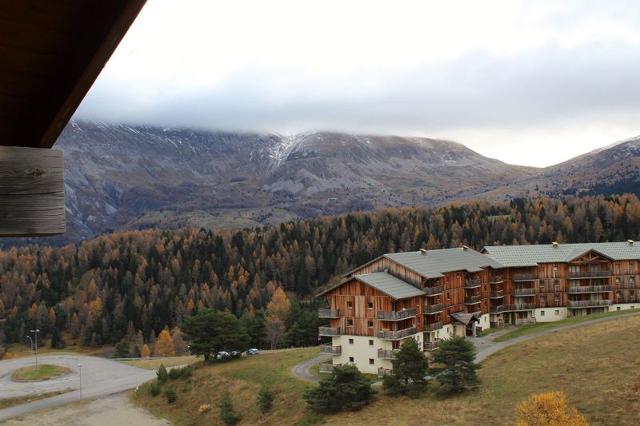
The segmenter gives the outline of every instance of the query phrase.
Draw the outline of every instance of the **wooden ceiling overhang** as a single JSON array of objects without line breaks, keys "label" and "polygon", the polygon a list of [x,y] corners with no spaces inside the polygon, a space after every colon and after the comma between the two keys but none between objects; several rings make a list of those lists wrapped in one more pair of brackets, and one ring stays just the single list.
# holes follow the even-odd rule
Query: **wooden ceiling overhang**
[{"label": "wooden ceiling overhang", "polygon": [[61,152],[49,150],[53,145],[144,5],[146,0],[0,0],[0,236],[49,235],[62,233],[65,229],[63,178],[63,158]]}]

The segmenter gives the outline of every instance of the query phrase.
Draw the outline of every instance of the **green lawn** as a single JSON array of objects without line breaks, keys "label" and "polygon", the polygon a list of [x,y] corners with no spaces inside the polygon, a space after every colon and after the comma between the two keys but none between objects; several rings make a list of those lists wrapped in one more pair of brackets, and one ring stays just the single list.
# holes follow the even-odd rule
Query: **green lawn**
[{"label": "green lawn", "polygon": [[574,324],[591,321],[601,318],[624,315],[627,315],[640,312],[640,309],[628,309],[625,310],[601,313],[582,316],[576,316],[567,318],[563,320],[551,322],[540,322],[533,324],[520,326],[511,331],[510,331],[493,339],[497,342],[507,341],[508,340],[525,335],[533,334],[552,329],[569,324]]},{"label": "green lawn", "polygon": [[48,364],[39,364],[41,365],[24,367],[17,370],[12,374],[12,380],[20,382],[21,381],[42,381],[51,379],[69,373],[71,370],[65,367]]}]

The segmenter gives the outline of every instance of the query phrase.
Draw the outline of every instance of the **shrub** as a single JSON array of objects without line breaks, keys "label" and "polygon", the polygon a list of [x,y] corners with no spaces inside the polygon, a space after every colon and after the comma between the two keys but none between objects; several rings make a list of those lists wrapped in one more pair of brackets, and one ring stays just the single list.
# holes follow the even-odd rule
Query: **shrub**
[{"label": "shrub", "polygon": [[517,426],[589,426],[586,418],[579,413],[576,408],[567,405],[566,396],[563,392],[550,392],[532,395],[525,401],[520,402],[517,407]]},{"label": "shrub", "polygon": [[209,404],[203,404],[199,406],[198,411],[199,414],[203,414],[209,412],[211,409],[211,405]]},{"label": "shrub", "polygon": [[439,366],[433,369],[433,374],[437,379],[441,386],[441,391],[445,393],[459,393],[477,386],[479,381],[476,370],[480,367],[475,362],[475,349],[472,343],[467,340],[463,337],[455,337],[440,342],[439,347],[433,353],[433,362]]},{"label": "shrub", "polygon": [[180,378],[181,376],[182,378],[182,370],[178,368],[174,368],[170,370],[169,369],[168,375],[171,380],[175,380]]},{"label": "shrub", "polygon": [[156,374],[157,374],[158,381],[161,385],[167,382],[169,376],[167,371],[163,364],[161,364]]},{"label": "shrub", "polygon": [[383,388],[388,395],[408,395],[412,397],[417,397],[426,391],[428,383],[426,377],[428,367],[428,363],[422,351],[414,339],[406,339],[393,362],[393,371],[383,379]]},{"label": "shrub", "polygon": [[371,386],[371,382],[354,365],[348,365],[344,366],[336,366],[333,371],[330,377],[323,379],[320,383],[318,387],[307,389],[304,394],[303,397],[314,411],[321,413],[334,413],[342,410],[353,411],[360,409],[369,404],[373,396],[374,392]]},{"label": "shrub", "polygon": [[271,409],[273,405],[274,395],[268,387],[264,386],[260,389],[258,396],[258,405],[262,413],[266,413]]},{"label": "shrub", "polygon": [[179,369],[181,377],[186,379],[191,377],[192,375],[192,369],[190,366],[186,366]]},{"label": "shrub", "polygon": [[149,383],[147,390],[150,396],[155,397],[160,394],[161,390],[160,386],[156,381]]},{"label": "shrub", "polygon": [[228,391],[226,391],[223,396],[219,404],[220,412],[220,417],[224,424],[229,425],[234,425],[242,418],[234,411],[231,399]]},{"label": "shrub", "polygon": [[168,387],[165,391],[165,396],[168,404],[171,404],[175,402],[177,398],[177,395],[175,389],[172,387]]},{"label": "shrub", "polygon": [[129,342],[123,339],[115,345],[115,350],[113,356],[115,358],[126,358],[130,356],[129,346]]}]

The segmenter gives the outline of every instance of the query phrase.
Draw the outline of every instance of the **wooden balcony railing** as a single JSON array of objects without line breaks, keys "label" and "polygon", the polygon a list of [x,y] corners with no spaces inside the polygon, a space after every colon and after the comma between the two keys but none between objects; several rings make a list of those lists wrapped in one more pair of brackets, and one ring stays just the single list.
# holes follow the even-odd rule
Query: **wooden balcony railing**
[{"label": "wooden balcony railing", "polygon": [[464,284],[464,288],[477,288],[481,286],[481,280],[477,278],[473,279],[467,279]]},{"label": "wooden balcony railing", "polygon": [[622,289],[640,289],[640,282],[631,282],[629,283],[617,283],[616,286],[617,288]]},{"label": "wooden balcony railing", "polygon": [[605,299],[603,300],[592,300],[570,301],[568,303],[568,308],[580,308],[593,307],[608,306],[612,304],[612,300]]},{"label": "wooden balcony railing", "polygon": [[494,313],[499,313],[511,311],[516,311],[531,310],[535,309],[535,304],[507,304],[505,305],[500,305],[492,308],[491,312]]},{"label": "wooden balcony railing", "polygon": [[516,296],[532,296],[536,294],[536,289],[534,288],[524,288],[522,289],[514,289],[513,291],[513,295]]},{"label": "wooden balcony railing", "polygon": [[436,349],[439,345],[439,341],[424,341],[423,344],[423,350],[431,351]]},{"label": "wooden balcony railing", "polygon": [[412,335],[416,333],[416,327],[410,327],[400,330],[392,330],[386,331],[382,330],[378,332],[378,338],[389,340],[398,340]]},{"label": "wooden balcony railing", "polygon": [[388,321],[397,321],[416,316],[416,309],[414,308],[398,311],[378,311],[376,315],[378,319]]},{"label": "wooden balcony railing", "polygon": [[480,295],[475,295],[473,296],[469,296],[464,298],[464,304],[466,305],[470,305],[480,303],[482,298]]},{"label": "wooden balcony railing", "polygon": [[495,276],[490,278],[489,284],[499,284],[504,282],[504,280],[502,276]]},{"label": "wooden balcony railing", "polygon": [[503,298],[504,296],[504,291],[502,290],[498,290],[490,293],[489,297],[493,299]]},{"label": "wooden balcony railing", "polygon": [[443,322],[437,321],[439,322],[436,322],[425,324],[425,331],[433,331],[438,330],[443,327]]},{"label": "wooden balcony railing", "polygon": [[444,308],[442,304],[435,304],[431,305],[426,305],[425,308],[425,314],[434,314],[440,312],[441,312],[445,309]]},{"label": "wooden balcony railing", "polygon": [[623,297],[617,297],[616,299],[616,303],[640,303],[640,296],[627,297],[621,296]]},{"label": "wooden balcony railing", "polygon": [[378,349],[378,358],[383,359],[388,359],[392,360],[396,358],[396,355],[399,351],[399,349],[394,349],[388,350],[382,349]]},{"label": "wooden balcony railing", "polygon": [[339,327],[333,328],[335,327],[319,327],[319,335],[322,336],[337,336],[341,335],[341,331]]},{"label": "wooden balcony railing", "polygon": [[537,279],[536,274],[532,273],[517,273],[513,275],[512,279],[514,282],[521,281],[532,281]]},{"label": "wooden balcony railing", "polygon": [[340,313],[339,310],[334,310],[326,308],[319,308],[318,310],[318,314],[319,318],[329,318],[333,319],[338,318],[340,317]]},{"label": "wooden balcony railing", "polygon": [[322,354],[339,355],[341,354],[341,347],[340,345],[336,346],[328,345],[321,345],[320,349],[320,353]]},{"label": "wooden balcony railing", "polygon": [[577,279],[598,278],[608,277],[612,274],[610,270],[598,270],[596,271],[579,271],[569,272],[569,279]]},{"label": "wooden balcony railing", "polygon": [[438,295],[444,293],[444,289],[443,286],[438,286],[434,287],[426,287],[422,290],[424,291],[426,296],[431,296]]},{"label": "wooden balcony railing", "polygon": [[604,293],[612,291],[612,286],[608,285],[603,285],[599,286],[570,286],[567,293],[574,293],[572,294],[581,293]]}]

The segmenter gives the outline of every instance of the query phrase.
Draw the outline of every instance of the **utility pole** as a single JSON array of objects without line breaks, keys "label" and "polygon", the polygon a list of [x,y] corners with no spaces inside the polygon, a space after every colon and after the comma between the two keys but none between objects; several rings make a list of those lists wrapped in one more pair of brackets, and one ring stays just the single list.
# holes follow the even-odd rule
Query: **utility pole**
[{"label": "utility pole", "polygon": [[34,343],[35,349],[35,362],[36,370],[38,367],[38,334],[40,330],[36,328],[37,329],[31,329],[30,332],[35,334],[35,345]]},{"label": "utility pole", "polygon": [[82,400],[82,364],[78,364],[79,374],[79,383],[80,385],[79,390],[80,396],[80,400]]}]

